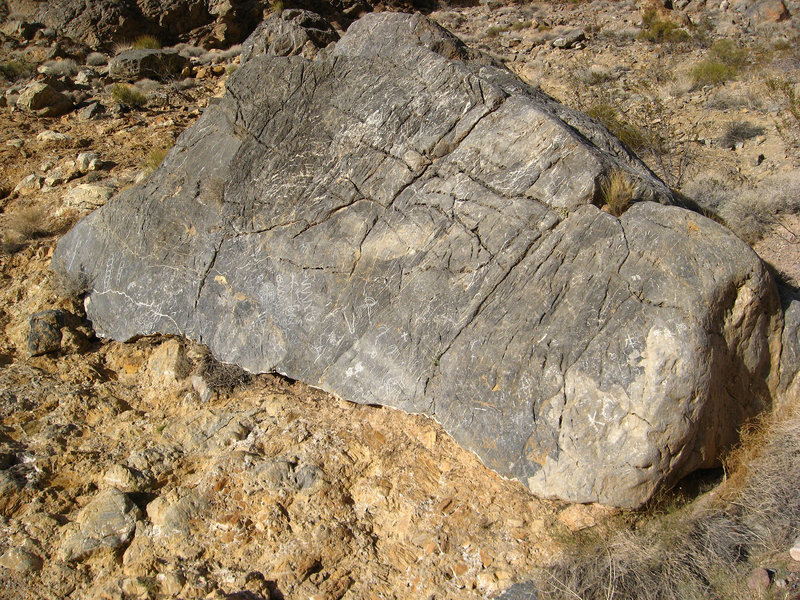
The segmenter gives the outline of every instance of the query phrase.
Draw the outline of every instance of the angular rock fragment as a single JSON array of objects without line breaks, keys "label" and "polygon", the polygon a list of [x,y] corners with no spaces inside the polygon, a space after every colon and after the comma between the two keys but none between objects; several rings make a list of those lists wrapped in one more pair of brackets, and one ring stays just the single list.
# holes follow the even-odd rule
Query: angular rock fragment
[{"label": "angular rock fragment", "polygon": [[147,78],[158,80],[164,80],[179,75],[184,68],[190,64],[188,59],[173,49],[154,50],[150,49],[127,50],[109,61],[109,74],[113,79],[131,81]]},{"label": "angular rock fragment", "polygon": [[141,517],[141,510],[123,493],[113,487],[99,493],[79,514],[76,522],[67,526],[67,530],[61,548],[61,555],[65,561],[81,560],[101,548],[117,548],[129,542],[133,536],[136,522]]},{"label": "angular rock fragment", "polygon": [[[227,94],[184,133],[153,177],[82,220],[58,245],[52,265],[65,276],[89,282],[86,310],[99,334],[123,340],[152,333],[182,334],[207,344],[218,359],[258,372],[274,371],[313,384],[353,402],[382,404],[433,416],[465,447],[476,452],[491,469],[523,480],[536,494],[633,507],[647,500],[658,486],[715,463],[718,451],[734,440],[739,423],[771,400],[780,345],[780,311],[774,284],[753,251],[722,226],[677,206],[669,190],[600,125],[529,87],[422,16],[379,13],[355,22],[329,55],[312,60],[254,55],[229,78]],[[628,179],[634,190],[634,205],[618,218],[600,210],[603,182],[613,173]]]},{"label": "angular rock fragment", "polygon": [[38,82],[34,82],[28,86],[21,92],[19,97],[16,102],[16,106],[21,109],[45,117],[53,117],[62,115],[72,110],[73,104],[69,98],[46,83]]},{"label": "angular rock fragment", "polygon": [[29,323],[30,329],[28,339],[28,351],[31,356],[35,356],[57,351],[60,349],[62,337],[61,328],[67,325],[66,311],[58,309],[37,312],[29,317]]}]

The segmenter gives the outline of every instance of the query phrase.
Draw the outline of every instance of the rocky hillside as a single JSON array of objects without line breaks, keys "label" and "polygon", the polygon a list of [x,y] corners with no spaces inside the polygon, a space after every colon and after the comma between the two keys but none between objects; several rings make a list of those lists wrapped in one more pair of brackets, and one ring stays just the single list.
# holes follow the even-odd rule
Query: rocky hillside
[{"label": "rocky hillside", "polygon": [[[97,252],[84,240],[72,249],[98,258],[143,244],[178,250],[203,226],[202,239],[211,243],[220,223],[249,234],[272,228],[269,213],[231,210],[282,192],[287,206],[308,223],[331,222],[323,210],[313,214],[279,186],[309,189],[302,167],[331,176],[322,183],[355,207],[393,198],[431,211],[431,194],[461,194],[463,231],[476,242],[468,258],[455,255],[471,242],[454,238],[429,256],[446,254],[451,274],[485,265],[486,290],[498,285],[490,268],[503,246],[503,220],[489,221],[464,181],[464,172],[494,190],[497,203],[536,198],[543,235],[569,221],[620,228],[631,252],[644,224],[692,208],[698,243],[676,257],[660,293],[683,281],[699,294],[685,309],[712,331],[708,341],[699,340],[689,363],[726,365],[711,380],[727,382],[727,395],[751,402],[738,419],[768,404],[791,407],[797,396],[798,322],[798,136],[795,5],[762,1],[755,3],[690,3],[671,11],[624,3],[439,6],[430,16],[467,43],[424,35],[436,52],[409,54],[423,74],[440,64],[439,89],[461,94],[446,60],[462,61],[480,92],[473,121],[453,112],[454,135],[445,151],[435,127],[448,122],[453,96],[422,100],[425,81],[380,67],[375,75],[360,66],[349,79],[338,72],[370,45],[345,29],[370,4],[315,8],[324,19],[294,10],[274,14],[242,48],[229,45],[244,39],[269,8],[251,3],[175,3],[175,13],[144,3],[108,3],[142,28],[108,30],[90,11],[66,16],[70,3],[9,2],[2,29],[2,215],[0,377],[0,596],[11,598],[441,598],[492,597],[558,563],[576,534],[600,537],[645,518],[596,505],[543,500],[487,468],[469,448],[500,472],[508,456],[486,453],[446,405],[474,383],[442,350],[460,330],[469,299],[443,304],[432,279],[396,304],[393,318],[408,321],[422,300],[447,309],[416,335],[445,345],[430,360],[430,383],[394,381],[373,361],[367,379],[352,372],[370,356],[335,352],[336,342],[323,342],[319,352],[341,355],[340,374],[315,374],[313,358],[272,354],[256,359],[246,335],[254,316],[238,312],[250,275],[227,267],[241,256],[217,251],[212,269],[200,251],[168,269],[211,274],[195,296],[208,315],[183,321],[175,275],[164,275],[166,288],[139,289],[175,303],[157,310],[145,294],[114,325],[100,310],[105,297],[118,312],[137,287],[101,287],[103,270],[50,270],[57,242],[78,220],[101,206],[116,239]],[[388,134],[386,119],[370,136],[348,124],[337,133],[342,156],[366,157],[371,150],[401,157],[411,178],[387,161],[383,178],[356,162],[314,164],[301,155],[314,138],[285,137],[292,124],[278,116],[289,101],[257,90],[268,64],[275,74],[270,94],[293,81],[287,74],[330,91],[296,96],[310,105],[341,93],[340,108],[368,110],[347,94],[357,73],[366,88],[387,89],[368,78],[382,76],[418,102],[423,121],[404,132],[417,135],[414,155]],[[576,166],[568,179],[546,175],[519,189],[496,173],[528,169],[508,159],[508,145],[469,138],[494,93],[546,115],[549,131],[580,131],[567,155],[597,168],[582,181]],[[295,248],[294,232],[262,239],[290,265],[347,262],[346,242],[370,216],[338,209],[349,222]],[[530,118],[492,106],[495,135],[522,138],[519,156],[535,156],[536,132],[515,129]],[[717,450],[730,442],[738,421],[709,445],[697,444],[691,468],[666,460],[663,481],[672,482],[697,466],[713,466]],[[429,252],[423,233],[447,229],[422,216],[412,221],[382,219],[407,244]],[[760,565],[780,571],[771,581],[792,587],[791,564],[773,555],[734,559],[734,577]],[[278,375],[255,375],[217,361],[204,345],[154,332],[185,334],[208,343],[219,359],[236,360],[252,371],[276,370],[364,404],[353,404]],[[593,296],[557,268],[534,287],[564,280],[561,294],[573,307]],[[609,344],[574,377],[611,378]],[[568,340],[582,333],[565,311],[541,330]],[[614,173],[627,173],[627,205],[615,210],[606,191]],[[379,292],[342,289],[339,299],[360,294],[361,321],[369,324]],[[264,136],[239,163],[220,139],[239,146],[256,128]],[[148,228],[153,201],[170,207],[171,229]],[[294,292],[294,304],[329,293],[333,280]],[[652,318],[620,312],[620,337],[642,335],[629,324]],[[394,364],[420,356],[393,333]],[[515,434],[480,426],[479,434],[513,448]],[[377,228],[373,258],[399,252]],[[521,377],[496,374],[488,389],[524,385]],[[692,382],[693,397],[725,402],[719,392]],[[647,234],[640,248],[668,257],[670,250]],[[489,343],[486,362],[505,365],[506,351]],[[740,242],[720,222],[754,247],[779,286]],[[202,219],[179,204],[184,194],[208,211]],[[266,317],[284,335],[289,307]],[[132,252],[126,270],[147,270],[149,263]],[[564,420],[580,432],[585,409]],[[284,345],[293,352],[316,347],[309,340]],[[173,329],[151,318],[156,312],[181,324]],[[623,487],[612,485],[607,495],[576,498],[607,501]],[[596,120],[551,103],[542,91]],[[248,108],[241,99],[261,93],[265,101]],[[412,415],[374,404],[388,404],[435,416]],[[259,196],[244,186],[248,178],[262,182]],[[567,471],[559,496],[575,482],[575,472]],[[631,158],[606,128],[644,159]],[[694,231],[683,216],[680,244]],[[100,292],[91,299],[86,322],[82,294]],[[616,288],[604,284],[595,291],[601,300]],[[254,154],[267,142],[275,145],[266,157]],[[685,266],[698,259],[696,275],[686,276]],[[405,388],[433,394],[404,398]],[[598,272],[616,260],[613,247]],[[175,19],[192,4],[192,19]],[[63,244],[55,262],[70,260]],[[266,62],[263,55],[298,56]],[[355,381],[370,395],[353,394]],[[294,322],[293,336],[309,333]],[[388,355],[377,338],[371,347]]]}]

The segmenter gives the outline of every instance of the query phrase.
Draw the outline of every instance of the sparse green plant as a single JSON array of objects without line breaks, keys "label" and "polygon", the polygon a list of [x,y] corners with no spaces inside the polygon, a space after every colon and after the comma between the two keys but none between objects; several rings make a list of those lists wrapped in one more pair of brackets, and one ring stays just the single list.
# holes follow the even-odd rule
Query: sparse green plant
[{"label": "sparse green plant", "polygon": [[674,22],[662,20],[659,16],[657,11],[652,10],[645,13],[642,20],[643,27],[638,36],[639,39],[655,43],[673,43],[687,41],[690,37],[689,33],[681,28]]},{"label": "sparse green plant", "polygon": [[718,85],[735,77],[748,62],[750,53],[747,49],[738,47],[734,41],[727,39],[715,41],[709,50],[707,58],[696,65],[691,72],[695,85]]},{"label": "sparse green plant", "polygon": [[705,59],[692,68],[691,73],[693,80],[695,86],[712,85],[717,85],[725,82],[734,77],[736,73],[736,69],[717,60],[713,59]]},{"label": "sparse green plant", "polygon": [[10,60],[6,61],[0,62],[0,75],[8,81],[15,81],[29,76],[33,74],[34,69],[33,65],[27,62],[18,60]]},{"label": "sparse green plant", "polygon": [[610,214],[619,217],[626,211],[634,199],[635,186],[628,177],[622,171],[614,169],[600,182],[601,197],[604,207]]},{"label": "sparse green plant", "polygon": [[516,22],[511,25],[511,29],[514,31],[520,31],[531,27],[532,23],[529,19],[525,21],[520,21]]},{"label": "sparse green plant", "polygon": [[495,38],[501,33],[510,30],[506,27],[496,26],[490,26],[487,30],[486,36],[490,38]]},{"label": "sparse green plant", "polygon": [[131,109],[142,108],[147,102],[147,97],[133,86],[125,84],[118,84],[113,84],[111,91],[112,98],[120,104]]},{"label": "sparse green plant", "polygon": [[740,48],[732,39],[722,39],[714,42],[709,51],[709,55],[714,59],[737,70],[745,67],[749,60],[750,53],[747,48]]},{"label": "sparse green plant", "polygon": [[615,107],[609,103],[598,103],[588,108],[586,112],[590,116],[601,122],[606,128],[629,148],[635,152],[639,151],[647,147],[652,142],[648,138],[648,134],[638,127],[628,122],[621,117]]},{"label": "sparse green plant", "polygon": [[132,45],[133,49],[159,49],[163,46],[158,39],[151,35],[142,35],[135,39]]},{"label": "sparse green plant", "polygon": [[281,13],[285,8],[285,4],[284,0],[272,0],[270,3],[270,13]]},{"label": "sparse green plant", "polygon": [[149,151],[145,158],[144,165],[146,171],[151,173],[158,168],[166,157],[172,145],[167,146],[169,147],[159,148],[155,148]]}]

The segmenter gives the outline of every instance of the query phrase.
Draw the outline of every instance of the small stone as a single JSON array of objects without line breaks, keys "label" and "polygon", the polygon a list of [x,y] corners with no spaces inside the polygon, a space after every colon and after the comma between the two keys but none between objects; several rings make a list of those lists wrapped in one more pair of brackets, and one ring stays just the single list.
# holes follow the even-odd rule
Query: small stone
[{"label": "small stone", "polygon": [[44,179],[36,174],[31,174],[22,179],[15,187],[13,191],[21,195],[29,194],[41,189],[43,185]]},{"label": "small stone", "polygon": [[771,577],[769,571],[762,567],[757,567],[751,572],[747,580],[747,585],[749,589],[755,593],[759,593],[760,594],[765,592],[769,589],[771,582]]},{"label": "small stone", "polygon": [[16,149],[20,149],[22,148],[24,144],[24,140],[16,138],[7,141],[5,145]]},{"label": "small stone", "polygon": [[167,595],[173,596],[179,594],[182,590],[186,582],[185,576],[179,572],[170,572],[168,573],[160,573],[157,578],[161,592]]},{"label": "small stone", "polygon": [[23,573],[28,572],[38,571],[42,569],[43,563],[42,559],[38,556],[27,550],[20,548],[11,548],[0,556],[0,566]]},{"label": "small stone", "polygon": [[76,166],[81,173],[85,173],[96,170],[102,165],[99,156],[96,152],[83,152],[77,155]]},{"label": "small stone", "polygon": [[66,311],[58,309],[53,309],[37,312],[29,317],[29,322],[30,330],[28,338],[28,351],[31,356],[36,356],[60,350],[62,337],[61,328],[66,325]]},{"label": "small stone", "polygon": [[213,392],[204,378],[198,375],[194,375],[190,377],[190,383],[202,402],[208,402],[213,395]]},{"label": "small stone", "polygon": [[105,107],[98,102],[93,102],[80,110],[78,113],[78,119],[86,121],[96,119],[105,113]]},{"label": "small stone", "polygon": [[795,561],[800,562],[800,536],[794,543],[792,547],[789,551],[791,558]]},{"label": "small stone", "polygon": [[90,85],[93,80],[97,79],[97,73],[90,69],[83,69],[79,71],[74,80],[76,84],[83,85]]},{"label": "small stone", "polygon": [[125,493],[136,493],[148,491],[151,489],[154,483],[153,479],[150,475],[138,470],[133,469],[121,464],[115,464],[106,471],[103,477],[103,482],[110,487],[116,488]]},{"label": "small stone", "polygon": [[224,66],[220,65],[214,65],[211,69],[211,73],[215,76],[220,76],[225,74],[226,70]]},{"label": "small stone", "polygon": [[573,48],[577,48],[579,42],[585,41],[585,32],[581,29],[577,29],[571,31],[564,35],[558,37],[552,41],[552,45],[557,48],[568,49]]},{"label": "small stone", "polygon": [[57,142],[55,143],[65,142],[71,139],[69,135],[49,130],[45,130],[38,134],[36,140],[43,142]]}]

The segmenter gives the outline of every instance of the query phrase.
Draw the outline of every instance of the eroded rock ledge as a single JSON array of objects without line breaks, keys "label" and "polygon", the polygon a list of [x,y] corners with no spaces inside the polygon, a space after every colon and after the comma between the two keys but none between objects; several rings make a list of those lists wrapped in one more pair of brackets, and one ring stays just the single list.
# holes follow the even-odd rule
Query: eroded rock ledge
[{"label": "eroded rock ledge", "polygon": [[[647,500],[658,485],[713,463],[720,448],[734,440],[738,424],[770,400],[779,353],[781,317],[774,284],[753,251],[721,225],[672,204],[671,192],[601,126],[559,104],[473,52],[425,17],[380,13],[358,20],[334,47],[314,59],[254,55],[230,78],[226,95],[183,135],[161,167],[145,185],[125,192],[81,222],[60,241],[52,266],[87,287],[86,309],[99,334],[121,340],[152,333],[178,333],[208,344],[217,357],[256,372],[277,371],[359,403],[376,403],[433,416],[462,444],[500,473],[521,479],[538,495],[632,507]],[[600,183],[615,170],[633,183],[637,202],[619,218],[601,210]]]}]

